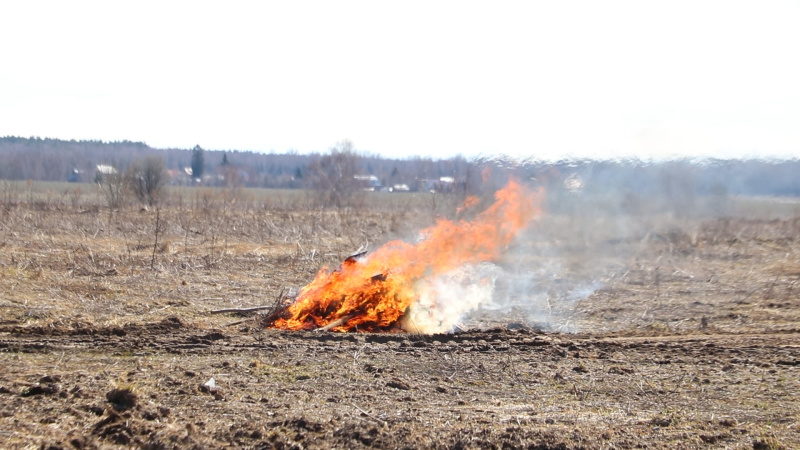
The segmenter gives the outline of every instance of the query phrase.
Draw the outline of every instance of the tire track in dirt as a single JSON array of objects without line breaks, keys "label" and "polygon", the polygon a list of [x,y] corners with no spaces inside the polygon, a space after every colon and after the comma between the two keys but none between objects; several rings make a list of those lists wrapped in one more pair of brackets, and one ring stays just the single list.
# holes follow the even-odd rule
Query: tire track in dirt
[{"label": "tire track in dirt", "polygon": [[488,352],[525,351],[541,347],[563,352],[585,349],[598,352],[633,351],[681,354],[700,357],[721,353],[757,354],[767,348],[768,354],[761,353],[759,357],[785,356],[784,365],[796,365],[791,357],[800,351],[800,332],[795,330],[772,333],[660,335],[656,336],[581,335],[550,333],[527,329],[515,330],[497,329],[434,335],[395,334],[288,332],[269,330],[223,332],[219,330],[202,329],[184,324],[178,318],[169,318],[156,323],[118,327],[96,327],[88,326],[77,328],[0,326],[0,351],[23,352],[49,352],[73,349],[97,349],[136,352],[199,353],[218,353],[301,348],[312,348],[324,352],[328,348],[355,347],[366,345],[384,345],[396,352],[436,351],[441,352]]}]

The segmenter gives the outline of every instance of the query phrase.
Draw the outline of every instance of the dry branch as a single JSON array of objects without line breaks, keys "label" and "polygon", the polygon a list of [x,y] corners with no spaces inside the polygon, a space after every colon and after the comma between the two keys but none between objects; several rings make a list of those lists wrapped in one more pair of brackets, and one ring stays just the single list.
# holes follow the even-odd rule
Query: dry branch
[{"label": "dry branch", "polygon": [[233,313],[247,313],[261,310],[272,309],[276,306],[273,305],[266,306],[262,306],[246,308],[228,308],[210,311],[210,314]]},{"label": "dry branch", "polygon": [[228,327],[239,325],[248,322],[252,321],[254,319],[253,317],[249,317],[244,319],[229,323],[228,323],[223,326]]},{"label": "dry branch", "polygon": [[356,315],[352,314],[350,315],[344,316],[324,326],[314,330],[314,331],[318,332],[322,332],[327,331],[333,328],[343,325]]},{"label": "dry branch", "polygon": [[355,404],[356,403],[352,403],[350,404],[364,415],[364,416],[376,421],[382,425],[386,425],[387,423],[386,421],[379,418],[369,413]]}]

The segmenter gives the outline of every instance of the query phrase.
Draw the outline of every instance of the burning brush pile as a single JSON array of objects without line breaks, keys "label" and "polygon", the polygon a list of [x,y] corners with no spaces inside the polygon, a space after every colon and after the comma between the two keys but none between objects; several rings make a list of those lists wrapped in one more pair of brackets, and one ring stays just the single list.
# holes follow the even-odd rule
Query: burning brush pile
[{"label": "burning brush pile", "polygon": [[348,258],[335,270],[322,269],[311,283],[303,288],[292,303],[273,313],[268,320],[268,327],[290,330],[319,330],[376,332],[401,331],[420,333],[451,332],[460,318],[492,295],[494,280],[479,269],[481,265],[497,260],[521,230],[539,216],[541,195],[513,181],[495,194],[495,202],[472,221],[440,220],[433,226],[422,231],[419,242],[412,244],[400,241],[389,242],[370,254],[361,253]]}]

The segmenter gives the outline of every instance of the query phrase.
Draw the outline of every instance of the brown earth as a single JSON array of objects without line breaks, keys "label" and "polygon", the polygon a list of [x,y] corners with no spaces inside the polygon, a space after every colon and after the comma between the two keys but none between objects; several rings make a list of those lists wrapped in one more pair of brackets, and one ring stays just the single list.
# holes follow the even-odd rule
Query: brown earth
[{"label": "brown earth", "polygon": [[622,235],[593,221],[579,229],[555,215],[542,219],[500,265],[510,271],[524,267],[549,268],[532,274],[543,304],[533,312],[523,308],[518,290],[499,284],[512,300],[503,311],[478,311],[462,321],[466,331],[442,335],[288,332],[263,329],[263,315],[209,314],[213,309],[271,304],[289,286],[301,286],[324,264],[333,265],[361,242],[400,236],[413,227],[408,212],[309,213],[252,211],[197,215],[191,225],[174,210],[160,211],[162,246],[154,238],[155,212],[128,211],[112,219],[102,213],[16,208],[3,215],[0,313],[0,448],[365,448],[800,448],[800,344],[798,295],[800,221],[793,219],[696,219],[668,222],[639,222]]}]

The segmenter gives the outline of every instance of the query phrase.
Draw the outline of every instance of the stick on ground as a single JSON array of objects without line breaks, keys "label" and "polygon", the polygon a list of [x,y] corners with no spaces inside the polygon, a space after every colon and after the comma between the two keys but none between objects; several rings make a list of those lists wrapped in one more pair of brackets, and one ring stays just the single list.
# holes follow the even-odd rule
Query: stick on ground
[{"label": "stick on ground", "polygon": [[268,306],[262,306],[247,308],[230,308],[215,310],[210,311],[210,314],[216,314],[236,312],[237,313],[247,313],[261,310],[272,309],[274,308],[274,305],[270,305]]}]

